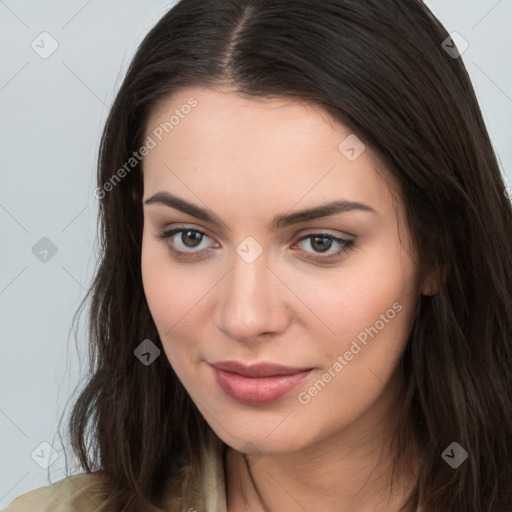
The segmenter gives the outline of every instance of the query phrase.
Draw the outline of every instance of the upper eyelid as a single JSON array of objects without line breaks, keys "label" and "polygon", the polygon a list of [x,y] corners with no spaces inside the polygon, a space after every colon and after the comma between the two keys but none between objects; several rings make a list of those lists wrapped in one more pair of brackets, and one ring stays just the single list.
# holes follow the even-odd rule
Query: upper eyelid
[{"label": "upper eyelid", "polygon": [[[308,231],[301,235],[296,233],[293,237],[298,237],[308,236],[314,234],[327,234],[339,238],[345,238],[350,239],[355,238],[355,235],[345,232],[341,235],[333,233],[335,230],[328,228],[304,228],[299,231]],[[191,224],[179,225],[172,227],[160,229],[162,233],[176,232],[189,230],[190,231],[196,231],[206,235],[210,238],[215,239],[215,237],[209,234],[209,230],[205,228],[201,227],[196,227]]]}]

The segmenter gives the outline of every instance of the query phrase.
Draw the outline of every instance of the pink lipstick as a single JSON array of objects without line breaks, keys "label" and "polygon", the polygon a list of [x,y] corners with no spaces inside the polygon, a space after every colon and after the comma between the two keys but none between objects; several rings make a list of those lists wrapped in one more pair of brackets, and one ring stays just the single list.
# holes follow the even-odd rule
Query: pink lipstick
[{"label": "pink lipstick", "polygon": [[247,405],[261,405],[273,402],[283,397],[304,380],[311,373],[311,368],[302,368],[290,367],[269,363],[257,363],[249,365],[235,361],[222,361],[210,363],[217,383],[222,390],[235,401]]}]

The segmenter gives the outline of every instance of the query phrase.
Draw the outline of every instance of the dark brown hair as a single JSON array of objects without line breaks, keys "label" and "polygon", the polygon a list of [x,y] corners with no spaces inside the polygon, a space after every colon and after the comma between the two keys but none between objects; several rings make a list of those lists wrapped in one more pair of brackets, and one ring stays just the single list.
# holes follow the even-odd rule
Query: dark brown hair
[{"label": "dark brown hair", "polygon": [[[200,466],[199,450],[212,431],[195,406],[164,356],[145,367],[134,355],[134,348],[149,338],[164,352],[144,295],[140,265],[143,223],[142,198],[142,161],[107,190],[104,186],[142,144],[149,116],[160,102],[181,88],[194,85],[210,87],[227,86],[246,96],[278,96],[300,99],[320,105],[375,150],[399,184],[417,254],[418,278],[434,270],[444,284],[434,297],[421,297],[401,366],[407,384],[400,398],[402,409],[397,441],[397,464],[406,465],[409,441],[414,434],[422,446],[421,471],[417,486],[403,510],[412,512],[420,502],[424,512],[508,512],[512,511],[512,208],[472,85],[462,61],[444,51],[442,44],[450,35],[420,0],[182,0],[166,13],[140,44],[112,107],[102,136],[98,169],[100,240],[100,262],[89,294],[90,377],[75,402],[69,422],[71,445],[85,472],[104,471],[112,512],[155,510],[169,479],[183,465]],[[455,440],[470,454],[467,460],[455,470],[443,461],[441,454]]]}]

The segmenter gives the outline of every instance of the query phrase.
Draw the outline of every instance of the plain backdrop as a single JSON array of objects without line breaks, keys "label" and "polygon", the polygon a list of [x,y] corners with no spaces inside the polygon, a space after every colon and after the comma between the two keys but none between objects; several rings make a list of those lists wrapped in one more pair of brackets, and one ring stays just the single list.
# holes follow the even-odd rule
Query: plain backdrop
[{"label": "plain backdrop", "polygon": [[[174,2],[161,1],[35,0],[0,0],[0,45],[2,52],[0,75],[0,116],[1,166],[0,211],[2,262],[0,277],[0,463],[0,507],[4,508],[18,495],[48,483],[46,466],[50,463],[51,481],[65,477],[63,450],[56,433],[58,421],[72,390],[86,370],[86,359],[79,359],[71,329],[72,317],[90,282],[96,261],[95,249],[97,202],[93,195],[96,157],[100,133],[113,98],[135,49],[148,31]],[[490,135],[508,182],[512,182],[512,146],[510,139],[512,123],[512,0],[429,0],[428,4],[450,32],[457,31],[470,44],[462,57],[471,76]],[[82,338],[80,353],[85,358],[86,348]]]}]

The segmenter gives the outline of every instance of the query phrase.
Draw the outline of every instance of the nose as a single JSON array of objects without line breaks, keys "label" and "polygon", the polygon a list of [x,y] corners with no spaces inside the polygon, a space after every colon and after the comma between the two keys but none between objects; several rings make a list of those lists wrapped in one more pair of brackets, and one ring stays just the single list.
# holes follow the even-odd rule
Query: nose
[{"label": "nose", "polygon": [[269,335],[275,335],[285,331],[290,320],[290,311],[286,303],[286,287],[269,265],[264,253],[254,261],[249,264],[236,253],[232,269],[224,279],[219,289],[221,296],[217,304],[215,315],[217,327],[230,339],[241,341],[252,341],[264,334]]}]

